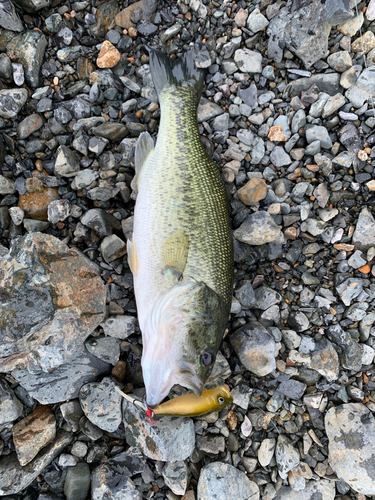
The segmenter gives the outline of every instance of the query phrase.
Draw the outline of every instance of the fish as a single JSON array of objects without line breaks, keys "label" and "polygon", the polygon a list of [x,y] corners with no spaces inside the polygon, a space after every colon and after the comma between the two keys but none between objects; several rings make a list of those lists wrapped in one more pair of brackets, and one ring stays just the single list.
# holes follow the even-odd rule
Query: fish
[{"label": "fish", "polygon": [[192,393],[177,397],[159,405],[154,408],[153,411],[154,416],[192,417],[195,417],[214,412],[219,412],[226,406],[233,402],[233,398],[228,385],[223,385],[209,390],[203,391],[200,397]]},{"label": "fish", "polygon": [[196,67],[194,60],[194,49],[190,49],[180,58],[172,59],[161,51],[151,50],[149,58],[151,74],[160,102],[161,117],[156,144],[146,131],[140,135],[135,148],[135,175],[132,184],[136,197],[133,232],[127,243],[128,262],[132,272],[139,325],[142,335],[143,352],[141,361],[147,404],[150,408],[156,407],[168,394],[173,385],[177,384],[191,390],[196,396],[200,396],[214,364],[230,313],[233,283],[233,246],[226,191],[218,168],[204,150],[200,139],[197,122],[197,109],[203,86],[204,70]]}]

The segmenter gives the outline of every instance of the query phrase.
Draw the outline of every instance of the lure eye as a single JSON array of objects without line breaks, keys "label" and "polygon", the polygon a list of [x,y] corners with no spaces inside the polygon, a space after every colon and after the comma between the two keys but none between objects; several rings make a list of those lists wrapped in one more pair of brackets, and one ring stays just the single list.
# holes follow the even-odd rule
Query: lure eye
[{"label": "lure eye", "polygon": [[220,397],[219,396],[218,401],[220,405],[224,403],[224,398],[222,397]]},{"label": "lure eye", "polygon": [[201,358],[201,363],[204,367],[208,367],[212,365],[214,360],[214,354],[208,351],[206,351],[202,353]]}]

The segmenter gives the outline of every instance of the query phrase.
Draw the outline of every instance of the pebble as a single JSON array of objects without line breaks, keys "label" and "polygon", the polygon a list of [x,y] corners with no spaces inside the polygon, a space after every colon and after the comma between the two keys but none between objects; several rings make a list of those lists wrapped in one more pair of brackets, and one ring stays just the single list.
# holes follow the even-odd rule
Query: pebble
[{"label": "pebble", "polygon": [[276,439],[271,438],[267,438],[262,441],[262,442],[258,451],[258,460],[262,467],[266,467],[270,464],[275,452],[276,444]]},{"label": "pebble", "polygon": [[284,240],[280,227],[276,224],[269,213],[264,211],[259,211],[248,216],[239,228],[234,231],[234,236],[238,241],[252,245],[261,245],[267,243],[283,244]]},{"label": "pebble", "polygon": [[252,31],[254,33],[256,33],[263,30],[264,29],[268,26],[269,22],[266,17],[261,14],[258,8],[255,8],[248,17],[246,25],[248,29]]},{"label": "pebble", "polygon": [[244,73],[261,73],[262,69],[262,60],[261,55],[257,52],[245,48],[243,49],[237,49],[234,54],[234,59],[240,71]]},{"label": "pebble", "polygon": [[361,211],[356,226],[352,239],[352,243],[359,249],[364,251],[375,245],[375,220],[372,214],[365,206]]},{"label": "pebble", "polygon": [[13,391],[9,386],[5,380],[0,379],[0,394],[1,398],[0,417],[0,425],[4,425],[12,422],[18,419],[22,415],[23,411],[23,405],[15,395]]},{"label": "pebble", "polygon": [[256,204],[267,196],[267,187],[266,183],[263,179],[253,178],[247,182],[245,186],[238,190],[238,196],[241,201],[246,205],[252,206]]},{"label": "pebble", "polygon": [[176,495],[184,495],[186,491],[188,483],[189,475],[189,471],[184,461],[179,461],[177,462],[168,462],[162,470],[162,474],[166,484],[172,491]]},{"label": "pebble", "polygon": [[64,493],[67,500],[85,500],[89,491],[90,487],[91,479],[91,475],[90,470],[88,464],[84,463],[79,463],[73,467],[69,467],[66,476],[64,486]]},{"label": "pebble", "polygon": [[26,102],[28,95],[26,89],[4,89],[0,90],[0,116],[4,118],[12,118],[16,116],[20,111]]},{"label": "pebble", "polygon": [[123,256],[126,252],[126,245],[118,236],[114,235],[110,235],[105,237],[102,242],[100,249],[103,257],[106,262],[109,263]]},{"label": "pebble", "polygon": [[99,68],[113,68],[120,60],[121,54],[111,42],[106,39],[103,43],[97,59],[96,63]]}]

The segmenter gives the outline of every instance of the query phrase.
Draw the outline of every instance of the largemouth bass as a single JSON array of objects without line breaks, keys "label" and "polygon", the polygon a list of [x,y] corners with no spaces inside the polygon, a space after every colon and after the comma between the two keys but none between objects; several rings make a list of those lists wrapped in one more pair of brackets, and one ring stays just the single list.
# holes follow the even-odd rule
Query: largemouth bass
[{"label": "largemouth bass", "polygon": [[128,240],[128,259],[134,278],[134,288],[143,343],[142,366],[148,405],[153,408],[165,398],[174,384],[186,387],[199,396],[211,372],[229,315],[232,293],[233,271],[233,252],[226,193],[219,171],[202,147],[197,126],[197,108],[203,85],[204,71],[195,66],[192,49],[175,61],[159,51],[150,51],[150,68],[161,106],[161,119],[156,146],[147,132],[140,135],[135,152],[135,180],[137,193],[132,241]]},{"label": "largemouth bass", "polygon": [[220,412],[224,407],[233,402],[233,397],[228,386],[224,385],[219,387],[202,392],[202,395],[199,397],[192,393],[177,397],[159,405],[154,408],[153,412],[155,416],[195,417],[214,412]]}]

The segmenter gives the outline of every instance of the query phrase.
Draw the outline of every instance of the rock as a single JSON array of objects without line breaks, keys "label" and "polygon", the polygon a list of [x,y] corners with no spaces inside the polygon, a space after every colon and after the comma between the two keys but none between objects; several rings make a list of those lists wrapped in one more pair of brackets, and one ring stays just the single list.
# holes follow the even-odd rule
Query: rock
[{"label": "rock", "polygon": [[175,495],[184,495],[186,491],[188,483],[189,475],[190,471],[184,461],[179,461],[177,462],[168,462],[165,466],[162,471],[162,475],[164,479],[166,485],[172,490]]},{"label": "rock", "polygon": [[74,400],[62,404],[60,407],[60,410],[65,421],[72,432],[76,432],[80,429],[79,422],[82,416],[83,416],[83,412],[80,405],[78,400]]},{"label": "rock", "polygon": [[79,397],[82,409],[89,420],[95,425],[108,432],[115,432],[118,428],[121,422],[121,402],[122,398],[115,388],[115,383],[109,378],[105,377],[100,383],[90,383],[83,386],[80,391]]},{"label": "rock", "polygon": [[238,241],[252,245],[261,245],[268,243],[282,244],[284,241],[283,235],[279,226],[277,226],[270,214],[264,211],[259,211],[248,216],[238,229],[235,230],[233,234]]},{"label": "rock", "polygon": [[0,90],[0,116],[4,118],[12,118],[16,116],[20,111],[24,104],[26,103],[28,95],[26,89],[20,88],[22,89],[6,89]]},{"label": "rock", "polygon": [[11,194],[15,193],[14,184],[14,182],[1,175],[0,176],[0,194],[3,195]]},{"label": "rock", "polygon": [[246,24],[248,29],[249,29],[254,33],[256,33],[263,30],[268,26],[269,22],[266,17],[265,17],[260,13],[259,8],[256,7],[251,13],[248,18]]},{"label": "rock", "polygon": [[282,127],[279,125],[275,126],[272,126],[270,129],[268,136],[269,140],[274,142],[287,141],[287,137],[286,136],[282,130]]},{"label": "rock", "polygon": [[355,269],[357,269],[365,265],[366,265],[367,261],[364,258],[364,256],[362,252],[358,250],[356,250],[351,256],[348,260],[348,264]]},{"label": "rock", "polygon": [[110,337],[97,337],[88,340],[85,342],[85,346],[88,351],[89,352],[101,360],[114,366],[118,363],[120,355],[120,346],[118,340],[114,338]]},{"label": "rock", "polygon": [[46,28],[49,32],[54,34],[58,32],[61,24],[62,22],[62,18],[60,14],[56,13],[54,13],[45,19]]},{"label": "rock", "polygon": [[339,294],[341,299],[346,306],[350,305],[352,300],[360,294],[363,288],[362,280],[355,278],[349,278],[336,287],[336,289]]},{"label": "rock", "polygon": [[92,130],[93,134],[116,142],[121,140],[128,135],[128,130],[123,124],[114,122],[105,123],[100,125]]},{"label": "rock", "polygon": [[225,440],[223,436],[217,436],[210,434],[203,436],[198,436],[196,442],[196,448],[201,454],[216,455],[225,451]]},{"label": "rock", "polygon": [[235,23],[239,28],[247,26],[246,25],[246,21],[248,17],[248,12],[242,8],[240,8],[237,12],[234,19]]},{"label": "rock", "polygon": [[288,319],[288,323],[290,327],[294,330],[298,332],[302,332],[308,329],[310,325],[310,323],[308,319],[305,314],[301,311],[296,311],[298,312],[293,312],[289,315]]},{"label": "rock", "polygon": [[43,448],[54,440],[56,436],[56,421],[54,415],[49,407],[39,406],[26,417],[14,425],[12,430],[13,436],[13,440],[15,448],[20,465],[24,466],[30,462]]},{"label": "rock", "polygon": [[[15,240],[8,255],[0,261],[1,274],[0,286],[6,289],[6,302],[0,305],[1,317],[5,323],[0,323],[0,357],[13,355],[10,361],[6,359],[0,361],[0,368],[8,365],[7,371],[16,367],[27,368],[35,364],[46,370],[57,367],[64,362],[64,358],[77,348],[104,318],[106,291],[95,265],[54,237],[36,232]],[[13,337],[7,336],[8,328],[13,328]],[[14,309],[19,312],[16,318],[13,313]],[[15,282],[15,275],[19,277]]]},{"label": "rock", "polygon": [[271,160],[271,161],[275,166],[279,168],[283,166],[290,165],[292,162],[289,156],[284,150],[281,146],[276,146],[272,151],[270,156]]},{"label": "rock", "polygon": [[179,418],[163,417],[157,418],[157,425],[153,426],[145,419],[143,411],[133,404],[128,402],[124,398],[123,405],[123,417],[125,429],[126,440],[129,445],[134,447],[138,447],[143,454],[149,458],[156,460],[160,460],[174,462],[184,460],[192,454],[195,444],[195,438],[194,425],[192,420],[187,418]]},{"label": "rock", "polygon": [[90,487],[91,479],[91,475],[90,470],[88,464],[84,463],[79,463],[76,465],[68,468],[64,485],[64,493],[66,497],[66,500],[85,500],[89,491]]},{"label": "rock", "polygon": [[9,214],[14,224],[17,226],[21,225],[23,221],[24,217],[24,213],[20,208],[16,207],[12,207],[10,208],[9,209]]},{"label": "rock", "polygon": [[275,370],[276,366],[275,356],[276,346],[273,338],[262,325],[256,322],[248,323],[237,330],[231,335],[230,340],[232,346],[245,368],[258,376],[264,376]]},{"label": "rock", "polygon": [[96,23],[90,27],[90,31],[91,35],[97,38],[103,38],[109,30],[113,23],[118,12],[118,4],[116,0],[112,0],[110,1],[99,5],[96,11],[95,18]]},{"label": "rock", "polygon": [[71,177],[76,176],[80,169],[80,160],[77,154],[73,152],[66,146],[62,145],[57,150],[57,154],[54,167],[54,172],[57,177]]},{"label": "rock", "polygon": [[23,27],[22,22],[19,17],[15,10],[13,3],[8,0],[3,0],[0,5],[0,26],[5,29],[18,32],[23,31]]},{"label": "rock", "polygon": [[327,59],[328,64],[336,71],[340,73],[342,73],[346,71],[350,68],[352,67],[352,60],[349,53],[346,51],[340,51],[330,55]]},{"label": "rock", "polygon": [[356,53],[359,52],[363,52],[366,54],[372,50],[375,46],[375,36],[373,32],[371,31],[367,31],[364,35],[356,39],[352,44],[351,48],[352,52]]},{"label": "rock", "polygon": [[369,4],[368,4],[366,12],[366,16],[369,21],[373,21],[375,18],[375,2],[374,0],[370,0]]},{"label": "rock", "polygon": [[213,462],[204,466],[199,477],[198,488],[198,500],[211,500],[215,497],[215,500],[226,500],[229,498],[236,498],[236,500],[259,500],[259,487],[243,473],[231,465],[220,462]]},{"label": "rock", "polygon": [[119,51],[106,39],[103,43],[97,59],[96,63],[99,68],[111,68],[115,66],[120,60],[121,55]]},{"label": "rock", "polygon": [[255,108],[258,106],[257,97],[257,88],[254,83],[248,87],[248,88],[239,90],[239,94],[244,103],[251,107],[251,108]]},{"label": "rock", "polygon": [[[101,235],[111,235],[114,230],[118,231],[121,227],[120,222],[112,215],[103,209],[91,209],[86,212],[81,219],[81,223],[86,226],[97,231]],[[74,179],[76,180],[81,173]]]},{"label": "rock", "polygon": [[325,419],[325,428],[329,441],[329,463],[339,478],[346,482],[354,491],[367,495],[375,495],[375,477],[373,471],[375,464],[374,445],[375,447],[375,420],[371,412],[362,403],[350,403],[331,408],[327,413]]},{"label": "rock", "polygon": [[82,346],[71,356],[66,358],[66,362],[50,372],[33,374],[26,370],[15,369],[12,374],[15,378],[28,392],[32,397],[42,404],[49,404],[66,401],[77,397],[82,386],[95,380],[99,375],[110,372],[110,365],[101,361],[96,357],[90,354]]},{"label": "rock", "polygon": [[352,244],[359,249],[363,251],[367,250],[371,247],[375,245],[375,220],[373,216],[368,207],[364,207],[361,212],[357,221],[356,228],[352,238]]},{"label": "rock", "polygon": [[314,141],[319,140],[322,148],[325,149],[330,149],[332,146],[332,142],[327,130],[324,126],[313,126],[306,129],[306,139],[309,144],[313,142]]},{"label": "rock", "polygon": [[342,329],[340,325],[336,324],[329,327],[328,331],[328,335],[331,340],[341,347],[341,351],[340,357],[341,363],[344,368],[348,370],[360,371],[362,366],[362,362],[363,350],[362,346],[355,341],[350,335],[350,334]]},{"label": "rock", "polygon": [[44,8],[49,6],[50,3],[49,0],[17,0],[14,2],[16,6],[20,8],[20,9],[30,13],[34,13]]},{"label": "rock", "polygon": [[291,380],[284,381],[279,385],[278,389],[277,389],[279,393],[284,394],[288,398],[293,400],[297,400],[301,399],[306,389],[306,384],[300,382],[296,380],[290,379]]},{"label": "rock", "polygon": [[18,35],[8,42],[7,47],[6,45],[7,54],[11,59],[20,63],[23,67],[27,83],[33,88],[37,88],[39,86],[41,74],[41,68],[43,61],[44,55],[47,45],[47,40],[45,36],[41,31],[35,30],[31,30]]},{"label": "rock", "polygon": [[267,187],[266,182],[262,179],[256,178],[254,177],[247,182],[246,185],[239,189],[237,193],[240,200],[246,205],[254,205],[263,199],[267,196]]},{"label": "rock", "polygon": [[115,235],[111,235],[105,237],[102,242],[100,248],[102,255],[104,260],[108,263],[121,257],[121,256],[125,255],[126,251],[126,245],[120,238]]},{"label": "rock", "polygon": [[30,115],[20,122],[17,126],[17,132],[20,138],[21,139],[25,139],[38,130],[43,126],[43,120],[39,114],[35,113]]},{"label": "rock", "polygon": [[[0,408],[0,426],[8,424],[16,420],[22,415],[23,411],[23,405],[15,395],[13,390],[11,389],[6,381],[0,378],[0,399],[1,403]],[[1,489],[1,482],[0,487]]]},{"label": "rock", "polygon": [[16,453],[12,453],[6,456],[0,457],[0,495],[7,495],[16,494],[25,490],[56,457],[70,444],[73,439],[72,433],[60,430],[54,442],[49,445],[26,467],[22,467],[19,463]]},{"label": "rock", "polygon": [[93,470],[91,490],[92,500],[105,500],[108,498],[112,498],[113,500],[122,498],[132,500],[142,500],[142,494],[137,489],[130,477],[131,473],[126,466],[120,466],[115,464],[113,460],[108,463],[102,464]]},{"label": "rock", "polygon": [[313,500],[319,498],[322,500],[334,500],[336,491],[335,490],[335,483],[332,481],[324,479],[320,479],[319,481],[312,480],[307,483],[305,489],[302,491],[294,491],[291,487],[287,486],[283,486],[278,490],[277,494],[274,498],[274,500]]},{"label": "rock", "polygon": [[258,450],[258,460],[262,467],[267,467],[270,463],[274,455],[276,444],[276,440],[272,438],[271,439],[267,438],[261,442],[261,446]]},{"label": "rock", "polygon": [[137,321],[135,317],[125,316],[120,315],[108,318],[104,323],[100,323],[106,335],[122,340],[127,338],[131,335],[135,333]]},{"label": "rock", "polygon": [[65,199],[61,200],[56,200],[51,202],[48,206],[48,219],[53,225],[60,221],[63,221],[70,216],[71,212],[71,205],[69,201]]},{"label": "rock", "polygon": [[245,48],[243,49],[237,49],[234,54],[234,59],[238,67],[242,72],[247,73],[261,73],[262,69],[262,58],[260,53]]},{"label": "rock", "polygon": [[360,29],[363,24],[364,18],[363,14],[361,11],[357,16],[337,26],[337,30],[342,33],[346,36],[353,37]]},{"label": "rock", "polygon": [[[7,79],[10,79],[12,75],[12,67],[10,59],[6,54],[2,53],[1,55],[0,53],[0,77]],[[1,21],[1,15],[0,17],[0,23]]]},{"label": "rock", "polygon": [[133,3],[116,15],[115,21],[116,25],[126,29],[129,29],[133,24],[131,20],[133,13],[139,18],[137,19],[148,20],[152,14],[156,11],[159,2],[152,0],[140,0],[140,1]]},{"label": "rock", "polygon": [[26,179],[25,183],[26,193],[19,196],[18,207],[23,211],[25,216],[29,218],[45,221],[47,220],[47,213],[49,204],[61,198],[60,197],[56,187],[51,188],[45,187],[39,177],[32,177]]},{"label": "rock", "polygon": [[280,434],[277,441],[276,450],[276,460],[280,476],[286,478],[287,473],[299,465],[300,461],[300,456],[298,451],[294,447],[288,437],[287,438],[284,434]]},{"label": "rock", "polygon": [[281,302],[282,298],[279,293],[270,288],[265,286],[261,286],[255,290],[255,300],[253,304],[252,304],[254,308],[260,309],[262,310],[266,310],[275,305]]},{"label": "rock", "polygon": [[323,109],[322,117],[325,118],[336,112],[339,109],[346,103],[346,100],[344,96],[340,94],[336,94],[335,96],[331,96],[326,102]]}]

